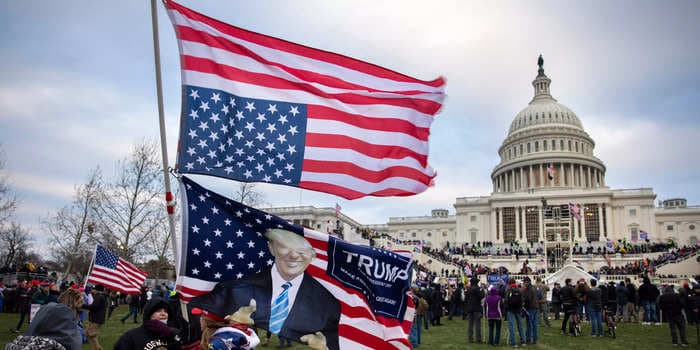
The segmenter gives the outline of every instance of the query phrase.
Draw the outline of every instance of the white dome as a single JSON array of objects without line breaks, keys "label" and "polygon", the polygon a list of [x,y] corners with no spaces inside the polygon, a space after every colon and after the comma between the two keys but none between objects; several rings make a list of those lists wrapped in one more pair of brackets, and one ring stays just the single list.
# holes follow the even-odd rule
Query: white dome
[{"label": "white dome", "polygon": [[553,99],[535,99],[528,106],[518,113],[511,124],[509,131],[509,135],[518,130],[532,126],[550,124],[565,124],[583,130],[582,124],[576,114],[567,107],[557,102]]}]

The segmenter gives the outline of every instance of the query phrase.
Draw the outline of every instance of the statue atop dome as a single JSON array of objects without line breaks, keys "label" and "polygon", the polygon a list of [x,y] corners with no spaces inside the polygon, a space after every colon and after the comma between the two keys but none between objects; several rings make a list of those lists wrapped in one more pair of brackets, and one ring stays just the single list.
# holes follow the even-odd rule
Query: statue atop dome
[{"label": "statue atop dome", "polygon": [[538,76],[544,76],[544,70],[543,66],[544,62],[542,55],[540,54],[537,62],[539,67],[538,72]]}]

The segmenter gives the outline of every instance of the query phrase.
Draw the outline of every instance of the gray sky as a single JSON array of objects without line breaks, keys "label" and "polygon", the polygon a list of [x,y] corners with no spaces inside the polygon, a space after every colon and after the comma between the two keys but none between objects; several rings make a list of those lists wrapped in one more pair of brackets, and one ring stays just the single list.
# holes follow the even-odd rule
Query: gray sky
[{"label": "gray sky", "polygon": [[[613,188],[653,187],[659,198],[686,197],[691,205],[700,205],[700,152],[696,142],[700,132],[700,46],[699,1],[432,1],[200,1],[188,0],[180,3],[205,14],[240,27],[365,60],[425,80],[446,76],[448,99],[432,126],[430,163],[438,172],[435,187],[418,196],[395,198],[366,198],[350,201],[338,197],[282,186],[260,185],[270,206],[312,205],[323,208],[341,204],[343,212],[364,224],[385,223],[389,217],[427,215],[432,208],[452,208],[456,197],[487,195],[491,192],[490,172],[498,163],[497,151],[515,115],[531,101],[538,54],[543,54],[553,96],[576,113],[596,143],[594,153],[607,165],[607,184]],[[16,219],[36,234],[41,234],[38,220],[70,202],[75,186],[86,181],[89,171],[99,165],[108,177],[113,174],[115,161],[128,155],[132,144],[144,138],[158,138],[150,6],[148,1],[22,1],[4,1],[0,10],[0,138],[11,182],[23,199]],[[170,165],[174,164],[180,106],[180,80],[178,50],[173,30],[163,8],[159,3],[160,38]],[[231,196],[236,187],[225,180],[199,177],[197,181],[223,194]]]}]

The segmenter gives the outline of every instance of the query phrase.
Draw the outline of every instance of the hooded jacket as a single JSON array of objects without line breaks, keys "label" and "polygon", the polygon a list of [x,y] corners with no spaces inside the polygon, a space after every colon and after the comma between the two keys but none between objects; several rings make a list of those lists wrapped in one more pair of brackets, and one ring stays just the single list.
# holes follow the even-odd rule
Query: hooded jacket
[{"label": "hooded jacket", "polygon": [[[7,345],[6,349],[55,349],[78,350],[82,349],[81,335],[78,333],[77,322],[74,311],[65,304],[50,303],[41,307],[32,320],[29,327],[24,334]],[[59,344],[63,347],[55,346],[54,342]]]},{"label": "hooded jacket", "polygon": [[485,298],[485,302],[484,306],[487,319],[502,319],[503,317],[504,309],[503,300],[499,294],[498,288],[490,288],[489,295]]},{"label": "hooded jacket", "polygon": [[481,289],[478,285],[478,279],[472,279],[466,298],[466,308],[465,312],[469,313],[482,312],[482,299],[484,298],[484,294]]},{"label": "hooded jacket", "polygon": [[638,288],[638,294],[639,302],[655,302],[659,295],[659,290],[655,285],[651,283],[648,277],[644,277],[643,284]]},{"label": "hooded jacket", "polygon": [[[143,325],[125,332],[119,339],[115,345],[113,350],[173,350],[180,349],[180,345],[178,339],[179,335],[179,331],[157,321],[149,321],[154,312],[162,308],[168,309],[168,303],[159,297],[154,297],[144,306]],[[169,319],[173,316],[169,310]],[[158,326],[155,330],[153,326]]]}]

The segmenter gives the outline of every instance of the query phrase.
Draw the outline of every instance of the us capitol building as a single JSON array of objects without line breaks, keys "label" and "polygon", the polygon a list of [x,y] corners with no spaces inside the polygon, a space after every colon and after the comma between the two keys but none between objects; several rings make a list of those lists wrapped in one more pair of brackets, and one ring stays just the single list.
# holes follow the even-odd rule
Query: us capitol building
[{"label": "us capitol building", "polygon": [[[547,249],[555,245],[565,249],[571,244],[602,244],[608,240],[624,239],[632,243],[644,240],[644,232],[650,241],[674,241],[681,245],[697,243],[700,231],[700,206],[689,207],[683,198],[664,200],[655,205],[656,195],[652,188],[612,189],[605,185],[606,166],[603,161],[595,156],[595,142],[585,130],[581,121],[575,113],[552,96],[550,90],[551,80],[545,73],[540,55],[538,73],[532,83],[534,96],[527,106],[514,117],[505,139],[498,149],[500,160],[491,173],[492,195],[476,197],[457,197],[454,202],[455,214],[450,216],[448,209],[433,209],[431,215],[416,217],[390,217],[387,224],[363,225],[342,214],[336,219],[333,208],[297,207],[264,209],[289,220],[319,230],[344,230],[346,239],[353,240],[352,232],[360,228],[368,228],[401,240],[422,240],[432,247],[486,241],[498,244],[511,243],[546,242]],[[580,205],[580,219],[576,219],[569,209],[569,202]]]}]

